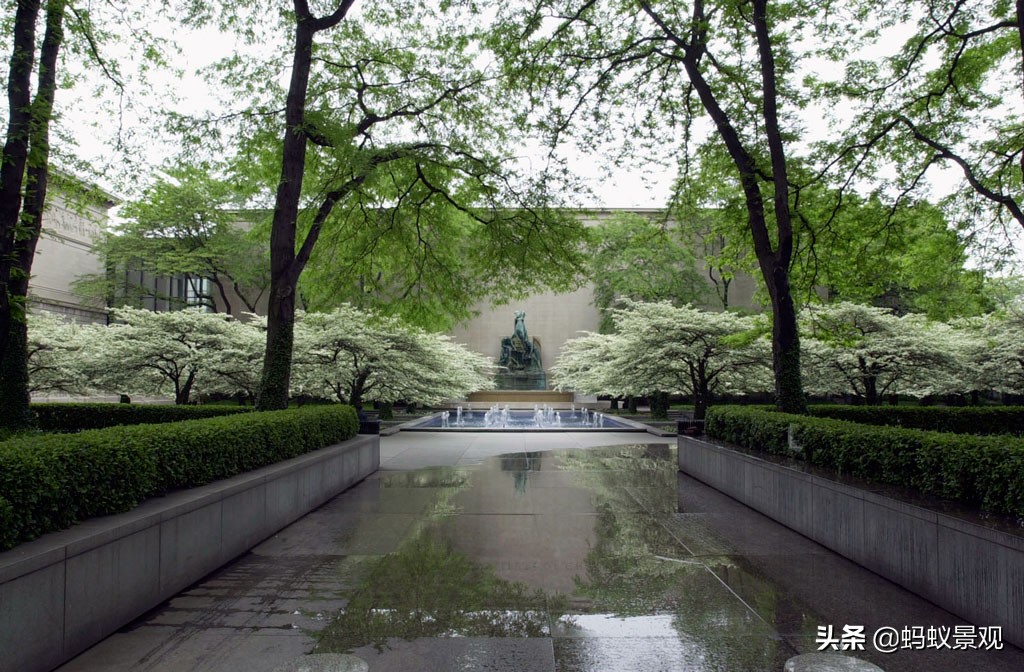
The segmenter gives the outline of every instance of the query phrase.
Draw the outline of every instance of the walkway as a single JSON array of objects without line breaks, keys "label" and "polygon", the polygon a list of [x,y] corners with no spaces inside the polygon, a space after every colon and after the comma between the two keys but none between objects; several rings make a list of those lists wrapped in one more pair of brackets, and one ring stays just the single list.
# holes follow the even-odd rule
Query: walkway
[{"label": "walkway", "polygon": [[[793,655],[814,650],[819,626],[863,625],[868,634],[883,626],[956,627],[960,620],[691,479],[676,474],[671,440],[636,434],[458,434],[402,433],[382,439],[382,470],[69,663],[60,672],[269,672],[308,653],[352,651],[368,662],[371,672],[478,670],[543,672],[776,671]],[[1024,653],[1007,645],[1002,651],[903,650],[889,655],[870,650],[856,653],[889,671],[1017,671],[1024,669]]]}]

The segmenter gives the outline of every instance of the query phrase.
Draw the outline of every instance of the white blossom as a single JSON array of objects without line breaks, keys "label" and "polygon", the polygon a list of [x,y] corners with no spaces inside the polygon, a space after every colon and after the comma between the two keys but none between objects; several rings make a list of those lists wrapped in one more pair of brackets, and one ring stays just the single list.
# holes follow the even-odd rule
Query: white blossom
[{"label": "white blossom", "polygon": [[803,315],[802,361],[805,389],[812,394],[843,393],[860,397],[870,404],[880,403],[882,396],[900,394],[919,397],[963,390],[962,358],[953,344],[951,329],[946,324],[929,321],[924,315],[910,314],[900,317],[888,309],[845,302],[807,308]]},{"label": "white blossom", "polygon": [[346,304],[329,313],[299,313],[296,326],[294,366],[292,380],[293,392],[323,396],[358,405],[365,401],[389,402],[403,399],[428,404],[465,397],[471,392],[493,387],[490,359],[450,340],[447,336],[431,333],[405,324],[397,318],[378,316]]}]

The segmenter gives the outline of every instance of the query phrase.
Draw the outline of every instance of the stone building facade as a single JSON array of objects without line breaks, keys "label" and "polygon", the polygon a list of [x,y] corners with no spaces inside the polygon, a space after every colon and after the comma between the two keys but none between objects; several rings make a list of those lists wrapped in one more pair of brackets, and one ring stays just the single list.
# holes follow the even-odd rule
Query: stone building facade
[{"label": "stone building facade", "polygon": [[54,180],[49,191],[47,204],[44,212],[42,233],[38,242],[29,288],[30,308],[62,315],[71,320],[82,323],[107,322],[106,308],[101,302],[84,299],[73,291],[73,282],[82,276],[104,272],[102,263],[93,248],[108,220],[108,211],[117,203],[113,197],[98,191],[92,191],[82,196],[69,196],[67,191],[60,190],[60,180]]}]

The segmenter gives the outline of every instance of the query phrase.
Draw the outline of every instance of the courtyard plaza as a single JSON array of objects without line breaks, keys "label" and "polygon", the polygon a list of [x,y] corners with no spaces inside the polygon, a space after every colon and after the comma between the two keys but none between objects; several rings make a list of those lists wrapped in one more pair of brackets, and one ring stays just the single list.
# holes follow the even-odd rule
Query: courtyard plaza
[{"label": "courtyard plaza", "polygon": [[[817,651],[824,634],[865,633],[843,638],[854,649],[844,652],[891,672],[941,671],[1018,672],[1024,669],[1024,652],[1004,642],[1002,648],[930,646],[915,633],[975,631],[976,627],[856,565],[676,470],[674,438],[631,433],[579,433],[402,432],[381,438],[381,468],[377,472],[58,669],[62,672],[247,672],[353,670],[396,672],[467,670],[562,672],[780,671],[792,657]],[[886,654],[875,649],[872,634],[885,627],[910,633],[905,646]]]}]

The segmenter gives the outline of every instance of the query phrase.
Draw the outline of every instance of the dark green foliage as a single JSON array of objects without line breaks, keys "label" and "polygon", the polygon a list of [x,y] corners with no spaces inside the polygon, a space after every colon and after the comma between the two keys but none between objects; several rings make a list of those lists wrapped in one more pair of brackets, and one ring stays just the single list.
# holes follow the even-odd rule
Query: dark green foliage
[{"label": "dark green foliage", "polygon": [[217,417],[237,414],[241,412],[251,412],[252,408],[231,406],[139,405],[111,403],[44,403],[31,405],[32,411],[36,414],[38,428],[43,431],[66,432],[129,425],[174,422]]},{"label": "dark green foliage", "polygon": [[0,443],[0,550],[50,531],[62,529],[86,518],[128,511],[145,498],[171,490],[198,486],[277,462],[351,438],[359,428],[353,408],[335,405],[184,421],[171,424],[142,424],[64,434],[25,435]]},{"label": "dark green foliage", "polygon": [[34,419],[30,406],[29,378],[27,340],[27,328],[25,322],[15,322],[10,328],[8,345],[0,365],[0,427],[15,431],[32,428]]},{"label": "dark green foliage", "polygon": [[1021,435],[1024,431],[1024,407],[1014,406],[970,407],[901,407],[826,405],[809,407],[809,415],[851,421],[865,424],[894,426],[960,434],[990,435],[999,434]]},{"label": "dark green foliage", "polygon": [[792,415],[753,407],[718,406],[708,411],[705,430],[708,435],[749,449],[798,457],[811,463],[873,482],[912,487],[926,494],[957,501],[989,511],[1024,517],[1024,441],[1004,436],[977,436],[860,424],[848,421]]},{"label": "dark green foliage", "polygon": [[5,498],[0,497],[0,549],[11,547],[17,543],[17,529],[15,526],[16,521],[13,508]]},{"label": "dark green foliage", "polygon": [[651,415],[655,419],[667,419],[670,402],[669,398],[669,394],[665,392],[656,391],[650,395],[649,404]]}]

